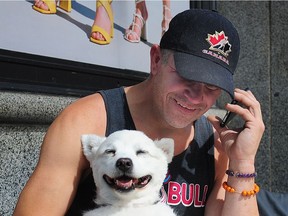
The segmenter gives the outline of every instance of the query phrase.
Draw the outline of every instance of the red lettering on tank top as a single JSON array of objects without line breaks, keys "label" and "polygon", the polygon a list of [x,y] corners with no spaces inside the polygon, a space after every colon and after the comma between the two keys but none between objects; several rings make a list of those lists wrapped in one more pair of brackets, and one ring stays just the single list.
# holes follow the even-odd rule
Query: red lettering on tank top
[{"label": "red lettering on tank top", "polygon": [[167,202],[167,203],[173,205],[178,205],[181,201],[181,186],[180,184],[176,182],[170,181],[168,184],[168,190],[167,197],[168,195]]},{"label": "red lettering on tank top", "polygon": [[197,207],[201,207],[202,202],[198,199],[200,199],[200,186],[201,185],[197,184],[195,186],[195,201],[194,206]]},{"label": "red lettering on tank top", "polygon": [[190,206],[192,202],[193,204],[194,194],[194,184],[190,184],[187,190],[187,185],[188,184],[184,183],[182,185],[182,202],[184,206]]},{"label": "red lettering on tank top", "polygon": [[206,197],[208,189],[208,185],[204,185],[203,188],[201,185],[197,184],[192,184],[182,183],[181,185],[177,182],[172,181],[168,182],[168,191],[165,191],[162,187],[161,191],[162,195],[162,201],[166,200],[167,204],[172,205],[178,205],[181,203],[185,206],[189,206],[193,205],[196,207],[204,207],[206,203]]}]

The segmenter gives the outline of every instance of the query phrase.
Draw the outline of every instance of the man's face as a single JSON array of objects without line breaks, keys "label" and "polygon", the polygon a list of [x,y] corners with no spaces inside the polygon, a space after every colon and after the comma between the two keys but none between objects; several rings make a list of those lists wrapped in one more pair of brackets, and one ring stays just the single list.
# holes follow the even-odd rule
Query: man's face
[{"label": "man's face", "polygon": [[169,59],[167,64],[161,64],[159,71],[156,76],[157,82],[156,80],[157,85],[155,88],[157,97],[156,101],[165,121],[171,126],[177,128],[183,128],[192,124],[196,120],[202,116],[214,104],[221,93],[221,89],[217,87],[203,83],[192,81],[187,80],[181,77],[176,70],[174,64],[173,55],[170,55]]}]

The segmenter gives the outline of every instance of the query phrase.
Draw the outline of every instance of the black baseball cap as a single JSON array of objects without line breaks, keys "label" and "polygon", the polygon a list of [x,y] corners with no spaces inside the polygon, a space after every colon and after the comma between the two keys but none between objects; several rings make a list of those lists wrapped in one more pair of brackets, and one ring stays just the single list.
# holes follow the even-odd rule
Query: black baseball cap
[{"label": "black baseball cap", "polygon": [[228,92],[233,99],[234,97],[234,86],[233,77],[238,61],[240,49],[240,40],[236,29],[230,21],[215,11],[203,9],[190,9],[177,14],[170,22],[168,31],[162,36],[160,43],[160,48],[174,51],[174,59],[176,69],[181,76],[186,79],[214,85]]}]

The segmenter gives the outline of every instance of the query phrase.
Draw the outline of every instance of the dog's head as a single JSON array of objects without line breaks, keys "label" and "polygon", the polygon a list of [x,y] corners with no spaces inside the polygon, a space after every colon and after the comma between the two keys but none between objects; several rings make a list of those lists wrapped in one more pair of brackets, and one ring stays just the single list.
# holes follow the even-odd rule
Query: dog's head
[{"label": "dog's head", "polygon": [[167,172],[167,165],[172,160],[174,149],[174,141],[168,138],[164,138],[160,140],[153,141],[140,131],[126,130],[123,130],[112,133],[109,137],[102,137],[90,134],[81,136],[84,154],[90,163],[93,173],[94,180],[97,187],[97,195],[96,202],[99,204],[111,204],[126,205],[128,202],[132,204],[137,203],[152,203],[159,198],[159,191],[162,185]]}]

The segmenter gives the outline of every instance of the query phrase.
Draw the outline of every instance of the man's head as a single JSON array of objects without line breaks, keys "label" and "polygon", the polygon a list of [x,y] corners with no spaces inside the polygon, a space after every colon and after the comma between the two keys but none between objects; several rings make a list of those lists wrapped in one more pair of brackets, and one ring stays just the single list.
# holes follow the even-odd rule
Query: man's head
[{"label": "man's head", "polygon": [[209,84],[220,87],[227,92],[233,97],[234,93],[233,75],[236,68],[239,56],[240,44],[238,33],[230,21],[216,12],[210,10],[196,9],[191,9],[178,14],[171,20],[168,31],[163,36],[160,43],[161,49],[168,49],[173,51],[174,57],[175,67],[180,76],[186,79]]}]

